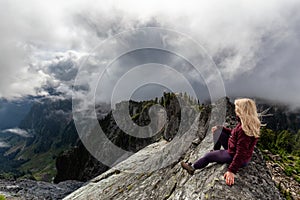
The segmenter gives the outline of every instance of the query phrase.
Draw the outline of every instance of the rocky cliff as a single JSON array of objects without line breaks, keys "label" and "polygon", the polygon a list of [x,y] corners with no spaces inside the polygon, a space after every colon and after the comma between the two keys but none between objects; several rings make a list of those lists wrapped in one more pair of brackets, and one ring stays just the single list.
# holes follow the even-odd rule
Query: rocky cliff
[{"label": "rocky cliff", "polygon": [[[191,99],[182,104],[183,110],[182,110],[174,93],[164,93],[164,95],[159,99],[137,102],[133,101],[125,102],[121,102],[116,105],[117,109],[128,109],[130,113],[131,119],[127,119],[125,116],[121,117],[120,124],[118,124],[126,128],[131,120],[140,126],[147,126],[151,121],[149,117],[148,112],[152,105],[157,104],[163,105],[166,111],[167,122],[164,128],[160,130],[157,134],[151,137],[143,138],[136,137],[127,134],[117,125],[112,112],[108,113],[108,115],[102,119],[99,119],[99,123],[105,133],[107,138],[115,145],[127,151],[136,152],[146,146],[163,138],[168,141],[172,140],[179,128],[180,122],[189,121],[184,119],[194,118],[199,107],[198,102],[191,100]],[[104,172],[109,169],[109,168],[102,163],[98,161],[92,156],[80,141],[77,146],[70,149],[59,156],[56,161],[57,174],[54,180],[57,183],[66,180],[72,180],[87,181]],[[183,94],[179,94],[179,97],[183,98]]]},{"label": "rocky cliff", "polygon": [[[94,179],[81,188],[64,198],[67,199],[145,199],[185,199],[189,200],[194,199],[272,199],[283,199],[275,185],[261,153],[256,148],[252,160],[248,166],[240,170],[236,176],[235,186],[230,187],[226,185],[223,176],[227,169],[227,164],[212,164],[201,170],[199,170],[192,176],[181,168],[180,164],[181,160],[193,162],[212,148],[212,134],[206,133],[210,126],[211,119],[208,118],[210,109],[203,109],[196,119],[196,123],[183,135],[176,135],[170,142],[163,139],[148,146],[139,151],[130,157]],[[178,156],[178,152],[183,152],[179,155]]]}]

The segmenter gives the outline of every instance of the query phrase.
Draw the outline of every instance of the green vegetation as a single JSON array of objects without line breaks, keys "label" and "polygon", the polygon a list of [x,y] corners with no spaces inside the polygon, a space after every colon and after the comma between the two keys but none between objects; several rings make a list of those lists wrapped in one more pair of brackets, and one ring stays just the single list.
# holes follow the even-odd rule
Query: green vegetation
[{"label": "green vegetation", "polygon": [[[53,177],[56,175],[55,158],[56,160],[57,155],[63,151],[63,148],[57,148],[59,149],[51,148],[48,152],[36,154],[33,154],[32,151],[25,152],[24,155],[29,156],[26,158],[31,158],[28,162],[24,163],[20,168],[21,171],[29,171],[33,174],[32,175],[36,180],[41,181],[41,180],[51,182]],[[28,172],[27,174],[24,175],[28,175]]]},{"label": "green vegetation", "polygon": [[289,131],[285,130],[277,132],[270,129],[263,128],[261,131],[261,137],[259,142],[258,147],[263,150],[267,149],[273,154],[277,154],[281,157],[276,162],[281,165],[284,169],[285,174],[288,176],[292,176],[296,181],[300,183],[300,130],[296,133],[292,133]]},{"label": "green vegetation", "polygon": [[141,114],[147,110],[148,111],[151,106],[157,103],[154,102],[156,101],[145,101],[144,103],[143,101],[142,109],[141,111],[135,114],[131,117],[133,121],[134,120],[138,120],[137,119]]},{"label": "green vegetation", "polygon": [[6,199],[4,195],[0,195],[0,200],[6,200]]},{"label": "green vegetation", "polygon": [[278,184],[277,187],[283,196],[286,200],[293,200],[293,199],[290,192],[282,188],[281,184]]},{"label": "green vegetation", "polygon": [[291,158],[294,156],[300,157],[300,129],[297,134],[289,132],[290,131],[285,130],[278,132],[274,131],[270,129],[262,128],[261,132],[261,136],[260,140],[258,144],[258,147],[262,149],[266,149],[270,150],[273,154],[277,154],[285,156],[291,156]]},{"label": "green vegetation", "polygon": [[36,144],[33,144],[19,154],[17,154],[17,158],[19,156],[23,159],[19,160],[10,160],[4,156],[0,157],[0,164],[0,179],[15,180],[21,178],[23,178],[42,181],[40,180],[51,182],[53,177],[56,175],[55,159],[64,149],[64,147],[56,148],[53,147],[46,152],[35,153]]}]

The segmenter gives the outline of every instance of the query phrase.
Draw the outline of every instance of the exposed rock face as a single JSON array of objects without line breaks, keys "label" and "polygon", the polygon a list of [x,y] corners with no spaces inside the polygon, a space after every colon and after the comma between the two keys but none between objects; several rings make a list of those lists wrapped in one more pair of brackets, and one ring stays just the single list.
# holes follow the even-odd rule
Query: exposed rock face
[{"label": "exposed rock face", "polygon": [[274,155],[270,152],[268,151],[264,151],[270,158],[271,160],[266,161],[268,167],[272,173],[272,178],[275,182],[278,187],[284,191],[286,191],[290,192],[291,197],[296,200],[300,199],[300,184],[291,176],[289,176],[285,175],[283,167],[282,168],[281,164],[277,163],[276,162],[277,159],[281,159],[279,155]]},{"label": "exposed rock face", "polygon": [[39,182],[31,180],[24,180],[14,181],[4,180],[0,180],[0,194],[4,195],[5,196],[7,200],[25,200],[29,199],[34,200],[39,200],[50,199],[54,200],[61,199],[76,189],[83,185],[83,182],[71,181],[62,182],[58,184],[53,184],[45,182]]},{"label": "exposed rock face", "polygon": [[[132,119],[121,118],[121,125],[126,127],[130,119],[140,126],[147,126],[151,120],[148,114],[148,111],[152,105],[157,104],[164,105],[167,117],[167,122],[164,128],[160,130],[157,134],[151,137],[141,138],[135,137],[127,134],[117,126],[111,111],[105,118],[99,120],[99,122],[108,139],[117,146],[127,151],[136,152],[150,144],[160,140],[162,138],[169,141],[173,139],[179,128],[180,123],[185,120],[192,119],[196,117],[197,110],[194,104],[180,106],[175,94],[165,93],[159,103],[157,99],[152,101],[137,102],[131,101],[127,105],[127,102],[123,102],[116,104],[117,109],[129,109]],[[77,146],[65,152],[58,157],[56,161],[57,174],[54,180],[55,183],[66,180],[74,180],[87,181],[108,170],[109,168],[97,160],[88,152],[83,144],[79,143]],[[190,124],[187,123],[188,127],[181,127],[184,128],[188,128]]]},{"label": "exposed rock face", "polygon": [[[124,161],[92,180],[87,184],[65,198],[66,200],[71,199],[144,199],[176,199],[180,200],[184,199],[188,200],[197,199],[248,199],[271,199],[269,200],[283,199],[271,178],[271,175],[260,152],[256,149],[252,160],[247,167],[241,169],[236,176],[235,183],[232,187],[226,186],[223,176],[227,169],[227,164],[211,164],[205,168],[197,171],[191,176],[181,168],[180,163],[183,159],[193,162],[212,148],[212,134],[206,132],[209,126],[207,110],[203,109],[201,116],[198,116],[196,125],[192,126],[184,135],[177,136],[170,142],[163,140],[152,144],[146,147]],[[184,152],[178,156],[177,152]],[[163,165],[168,162],[168,165]]]},{"label": "exposed rock face", "polygon": [[58,183],[62,181],[69,180],[75,180],[86,181],[92,179],[96,175],[98,175],[109,169],[109,168],[90,155],[82,143],[80,143],[79,146],[73,148],[68,151],[65,152],[57,158],[56,163],[57,173],[54,180],[54,183]]}]

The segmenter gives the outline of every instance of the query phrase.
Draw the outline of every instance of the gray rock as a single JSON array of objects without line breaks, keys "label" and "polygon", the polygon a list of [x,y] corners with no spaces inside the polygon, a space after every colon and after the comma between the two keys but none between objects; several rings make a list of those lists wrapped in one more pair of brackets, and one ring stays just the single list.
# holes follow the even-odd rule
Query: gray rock
[{"label": "gray rock", "polygon": [[[199,170],[192,176],[181,168],[180,163],[183,160],[194,161],[207,152],[212,148],[212,133],[205,134],[209,126],[209,119],[203,119],[203,115],[197,118],[198,122],[196,126],[191,127],[185,134],[177,138],[175,137],[170,143],[163,140],[146,147],[119,164],[92,180],[81,188],[64,198],[65,200],[78,199],[89,199],[93,200],[104,199],[129,199],[127,200],[146,199],[162,200],[171,199],[175,200],[210,199],[235,199],[239,200],[243,199],[247,200],[256,199],[268,199],[272,200],[283,199],[280,194],[273,181],[262,155],[256,148],[252,160],[247,167],[241,169],[236,176],[235,183],[232,187],[226,186],[223,176],[227,169],[227,164],[210,164],[206,168]],[[193,143],[196,138],[199,138],[201,142]]]},{"label": "gray rock", "polygon": [[54,184],[46,182],[37,181],[29,180],[22,180],[14,181],[4,180],[0,180],[0,194],[2,194],[8,199],[15,199],[28,200],[26,199],[39,200],[50,199],[52,200],[61,199],[75,190],[82,186],[83,184],[82,182],[74,181],[68,181],[62,182],[58,184]]}]

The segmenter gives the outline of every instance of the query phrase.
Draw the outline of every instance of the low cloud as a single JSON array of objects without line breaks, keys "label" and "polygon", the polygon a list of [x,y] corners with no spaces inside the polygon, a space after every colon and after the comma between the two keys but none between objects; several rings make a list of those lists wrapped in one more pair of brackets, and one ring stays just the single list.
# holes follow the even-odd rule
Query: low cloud
[{"label": "low cloud", "polygon": [[5,133],[9,133],[17,135],[23,137],[27,138],[30,137],[34,137],[31,135],[25,130],[18,128],[13,128],[11,129],[6,129],[1,132]]},{"label": "low cloud", "polygon": [[7,143],[6,142],[0,141],[0,148],[6,148],[11,146]]},{"label": "low cloud", "polygon": [[[295,0],[266,2],[260,1],[238,1],[231,0],[222,3],[218,1],[200,2],[195,0],[184,2],[175,0],[171,2],[162,2],[158,0],[148,2],[131,0],[125,1],[100,2],[75,0],[70,3],[58,1],[41,1],[31,0],[17,4],[12,1],[0,1],[0,23],[3,30],[0,34],[0,48],[4,51],[0,55],[0,97],[9,98],[19,98],[26,95],[51,95],[43,88],[52,87],[58,92],[68,97],[72,95],[73,81],[80,66],[90,51],[108,38],[123,31],[130,30],[140,27],[155,26],[172,29],[181,32],[190,36],[202,46],[212,58],[220,71],[224,81],[227,95],[232,96],[248,96],[278,101],[300,108],[300,97],[299,90],[300,80],[298,76],[300,72],[298,51],[300,53],[300,2]],[[109,93],[114,81],[118,80],[123,73],[130,68],[130,63],[140,63],[146,60],[146,56],[137,54],[130,60],[124,60],[108,72],[109,76],[107,83],[108,87],[102,92]],[[91,70],[87,70],[83,76],[81,85],[84,90],[80,90],[82,98],[94,98],[87,90],[91,84],[96,84],[99,77]],[[195,75],[194,71],[187,67],[183,74],[187,75],[199,96],[203,95],[203,82],[200,75]],[[113,53],[115,49],[107,49],[107,52]],[[181,61],[171,60],[172,65]],[[165,57],[160,61],[169,58]]]}]

